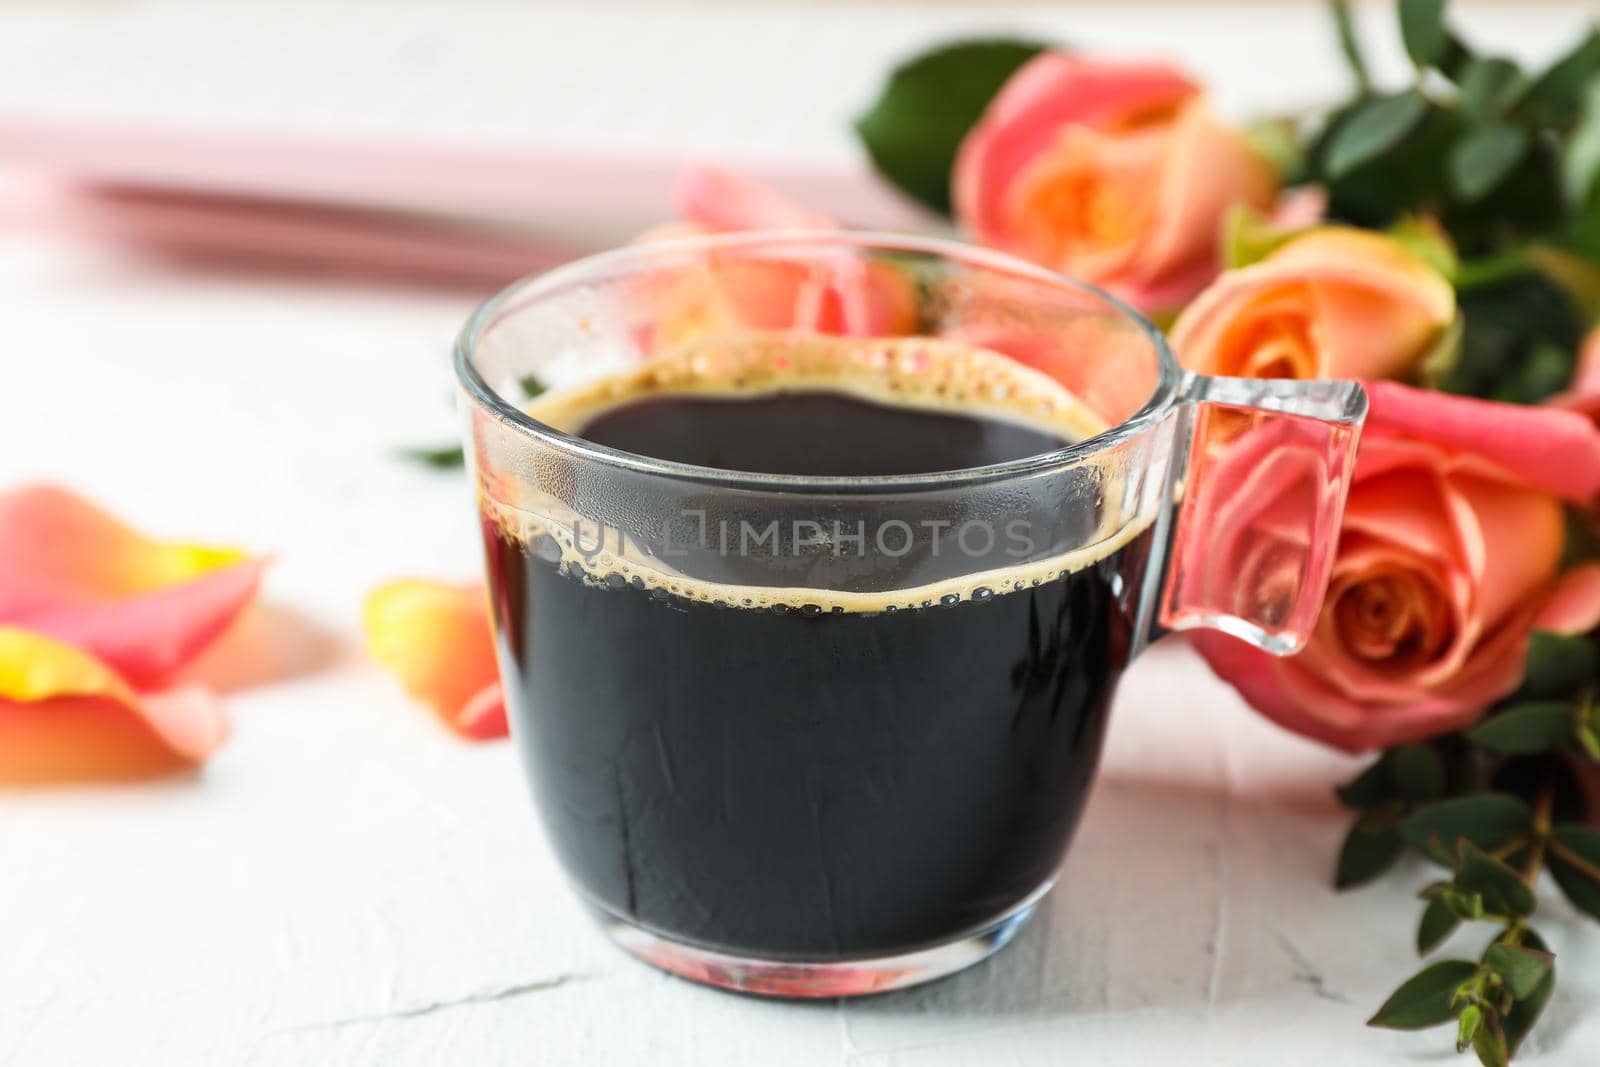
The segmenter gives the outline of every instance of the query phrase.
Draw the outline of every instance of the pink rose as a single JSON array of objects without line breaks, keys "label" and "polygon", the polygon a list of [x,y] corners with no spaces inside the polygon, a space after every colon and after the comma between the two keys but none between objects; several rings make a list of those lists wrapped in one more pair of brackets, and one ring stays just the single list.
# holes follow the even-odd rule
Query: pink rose
[{"label": "pink rose", "polygon": [[1328,227],[1295,238],[1258,263],[1224,273],[1181,314],[1170,335],[1174,350],[1184,367],[1205,374],[1257,378],[1352,379],[1408,377],[1432,350],[1457,313],[1453,288],[1444,276],[1387,236],[1352,229]]},{"label": "pink rose", "polygon": [[1050,51],[1031,60],[1008,81],[961,145],[954,168],[953,191],[958,217],[978,241],[1101,285],[1146,310],[1172,309],[1184,303],[1218,272],[1221,221],[1229,207],[1240,202],[1267,209],[1275,193],[1276,175],[1240,134],[1213,117],[1197,84],[1167,65],[1111,62]]},{"label": "pink rose", "polygon": [[[747,258],[735,253],[707,255],[702,271],[684,272],[666,286],[657,286],[649,299],[660,306],[653,332],[653,347],[675,345],[694,337],[725,331],[802,329],[818,333],[853,336],[894,336],[914,332],[917,313],[914,283],[890,263],[842,253],[824,280],[812,265],[796,260]],[[638,239],[644,241],[755,230],[833,230],[839,225],[826,215],[810,212],[779,192],[746,176],[699,164],[683,169],[673,189],[673,200],[681,221],[655,226]]]},{"label": "pink rose", "polygon": [[[1587,564],[1559,574],[1564,535],[1561,500],[1590,501],[1600,492],[1600,430],[1576,414],[1430,393],[1387,382],[1368,384],[1371,412],[1364,432],[1328,591],[1312,639],[1301,654],[1280,660],[1221,634],[1199,634],[1194,642],[1216,671],[1261,712],[1289,729],[1347,750],[1376,749],[1465,727],[1520,684],[1530,630],[1582,633],[1600,624],[1600,566]],[[1240,573],[1247,563],[1222,557],[1211,568],[1224,575]],[[1262,485],[1262,463],[1241,464],[1238,474]]]}]

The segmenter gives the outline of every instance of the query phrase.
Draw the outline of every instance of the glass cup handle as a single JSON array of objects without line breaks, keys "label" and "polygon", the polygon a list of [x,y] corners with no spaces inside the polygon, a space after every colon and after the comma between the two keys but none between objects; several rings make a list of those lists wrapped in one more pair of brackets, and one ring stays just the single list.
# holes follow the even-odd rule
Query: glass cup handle
[{"label": "glass cup handle", "polygon": [[1362,387],[1356,382],[1237,379],[1186,374],[1181,391],[1182,404],[1176,449],[1181,457],[1173,479],[1176,510],[1157,621],[1161,630],[1217,629],[1243,639],[1277,656],[1301,650],[1315,628],[1331,573],[1367,401]]}]

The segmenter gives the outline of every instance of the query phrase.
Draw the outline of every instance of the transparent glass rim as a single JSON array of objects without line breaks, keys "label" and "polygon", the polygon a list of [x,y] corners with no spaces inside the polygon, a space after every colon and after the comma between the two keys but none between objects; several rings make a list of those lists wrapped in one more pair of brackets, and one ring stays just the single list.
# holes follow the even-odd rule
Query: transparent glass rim
[{"label": "transparent glass rim", "polygon": [[[1182,373],[1162,332],[1133,307],[1097,286],[1005,254],[947,239],[862,231],[816,230],[764,230],[657,240],[592,255],[516,281],[481,304],[459,332],[454,349],[454,365],[459,382],[473,402],[521,434],[574,457],[617,468],[704,485],[756,491],[827,494],[947,489],[1033,475],[1084,461],[1148,430],[1162,419],[1176,402]],[[1158,381],[1145,403],[1127,419],[1091,437],[1051,451],[1004,462],[940,472],[876,476],[801,476],[727,470],[658,459],[597,444],[542,423],[505,399],[479,374],[474,357],[481,334],[511,306],[555,297],[572,288],[630,274],[699,253],[809,247],[926,255],[1021,277],[1090,296],[1139,330],[1158,358]]]}]

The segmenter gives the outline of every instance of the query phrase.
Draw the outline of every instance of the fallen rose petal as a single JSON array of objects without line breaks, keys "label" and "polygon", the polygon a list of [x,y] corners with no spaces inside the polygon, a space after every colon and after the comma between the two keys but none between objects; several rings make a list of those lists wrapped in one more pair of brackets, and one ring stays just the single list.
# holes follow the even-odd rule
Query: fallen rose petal
[{"label": "fallen rose petal", "polygon": [[507,736],[509,731],[503,689],[497,680],[481,690],[468,700],[457,717],[455,725],[463,735],[478,740],[489,740]]},{"label": "fallen rose petal", "polygon": [[0,626],[0,782],[144,776],[202,761],[222,744],[228,733],[220,708],[210,692],[193,686],[140,694],[104,662],[50,637],[9,626]]},{"label": "fallen rose petal", "polygon": [[485,594],[480,585],[458,585],[418,579],[403,579],[384,584],[368,595],[363,614],[370,654],[397,676],[408,694],[432,707],[453,731],[477,741],[507,736],[506,723]]},{"label": "fallen rose petal", "polygon": [[35,703],[62,696],[91,696],[126,702],[135,700],[133,689],[110,667],[86,652],[50,637],[13,626],[0,626],[0,698],[25,703]]},{"label": "fallen rose petal", "polygon": [[63,489],[42,484],[0,494],[0,622],[57,638],[97,657],[138,688],[158,688],[227,629],[256,593],[265,561],[247,558],[237,550],[150,540],[88,502]]}]

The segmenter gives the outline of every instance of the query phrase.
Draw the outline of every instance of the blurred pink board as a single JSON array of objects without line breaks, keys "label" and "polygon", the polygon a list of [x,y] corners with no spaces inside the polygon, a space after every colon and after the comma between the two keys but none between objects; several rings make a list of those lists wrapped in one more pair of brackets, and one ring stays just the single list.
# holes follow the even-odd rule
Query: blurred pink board
[{"label": "blurred pink board", "polygon": [[[584,220],[612,220],[625,225],[647,224],[669,216],[668,189],[683,159],[588,155],[543,151],[509,152],[461,146],[322,140],[297,136],[235,135],[211,131],[37,122],[0,117],[0,165],[19,165],[84,182],[150,189],[478,217],[543,228]],[[927,224],[927,217],[864,170],[787,165],[780,169],[748,168],[749,173],[813,208],[860,228],[898,229]]]}]

